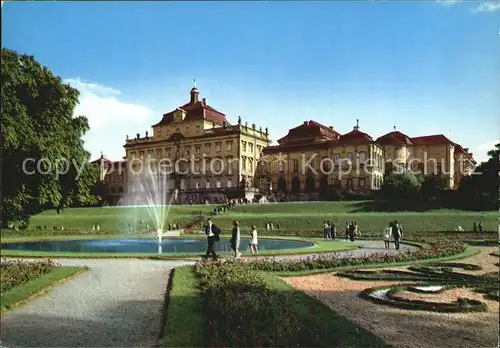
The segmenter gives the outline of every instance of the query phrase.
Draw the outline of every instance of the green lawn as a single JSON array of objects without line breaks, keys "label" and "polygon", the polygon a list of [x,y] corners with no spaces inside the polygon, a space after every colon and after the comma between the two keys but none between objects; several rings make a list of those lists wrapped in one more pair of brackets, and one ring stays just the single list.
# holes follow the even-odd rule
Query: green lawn
[{"label": "green lawn", "polygon": [[[497,231],[499,212],[480,212],[444,209],[422,209],[415,205],[395,202],[390,204],[379,201],[342,201],[338,202],[269,203],[262,204],[236,205],[234,209],[213,217],[214,222],[228,234],[234,219],[239,220],[243,229],[247,230],[252,224],[256,225],[261,235],[268,234],[265,228],[266,222],[272,222],[275,226],[279,223],[281,231],[297,233],[315,231],[321,233],[324,220],[332,220],[339,227],[350,221],[356,221],[364,232],[381,231],[391,220],[398,220],[408,232],[433,232],[452,231],[460,224],[465,230],[471,230],[473,221],[482,222],[486,231]],[[32,217],[26,231],[4,231],[2,235],[12,235],[33,234],[42,235],[90,233],[95,234],[118,233],[129,233],[129,223],[133,230],[144,231],[148,225],[152,229],[153,223],[145,207],[97,207],[95,208],[70,208],[58,214],[53,210],[46,211]],[[179,223],[181,227],[198,218],[200,212],[206,215],[211,213],[216,205],[193,205],[191,206],[174,206],[170,208],[167,221]],[[100,232],[92,231],[93,224],[99,224]],[[53,226],[64,226],[64,231],[53,230]]]},{"label": "green lawn", "polygon": [[201,293],[198,287],[198,282],[192,266],[177,267],[174,272],[173,284],[170,290],[166,312],[164,333],[163,334],[165,347],[200,347],[204,346],[204,334],[205,318],[203,313],[203,309]]},{"label": "green lawn", "polygon": [[10,309],[25,302],[30,299],[63,281],[82,272],[86,271],[86,268],[78,267],[56,267],[51,271],[40,276],[29,280],[13,287],[6,291],[1,293],[0,300],[0,307],[2,311]]}]

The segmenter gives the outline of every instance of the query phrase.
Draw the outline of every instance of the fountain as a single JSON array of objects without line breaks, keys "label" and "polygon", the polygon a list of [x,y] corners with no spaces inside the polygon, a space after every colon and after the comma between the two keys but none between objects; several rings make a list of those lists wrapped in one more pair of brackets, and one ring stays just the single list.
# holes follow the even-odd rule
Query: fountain
[{"label": "fountain", "polygon": [[[178,190],[174,189],[170,190],[168,185],[169,181],[168,174],[159,172],[155,172],[149,168],[145,168],[135,175],[135,180],[130,183],[131,190],[129,198],[134,202],[136,206],[145,208],[153,224],[152,228],[153,236],[156,240],[159,248],[159,253],[163,252],[162,251],[163,236],[167,235],[173,235],[173,233],[166,231],[165,226],[172,202],[177,198]],[[177,231],[174,235],[178,235]]]}]

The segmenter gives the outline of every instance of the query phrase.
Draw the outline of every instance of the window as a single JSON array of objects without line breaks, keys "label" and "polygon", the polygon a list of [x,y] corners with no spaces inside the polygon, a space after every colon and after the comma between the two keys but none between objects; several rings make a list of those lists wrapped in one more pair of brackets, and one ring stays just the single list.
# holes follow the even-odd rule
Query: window
[{"label": "window", "polygon": [[197,180],[195,183],[195,188],[198,189],[200,188],[200,182]]},{"label": "window", "polygon": [[221,161],[218,159],[217,159],[214,164],[214,170],[218,172],[221,170]]},{"label": "window", "polygon": [[216,181],[216,188],[220,188],[221,186],[221,182],[218,178]]},{"label": "window", "polygon": [[196,126],[196,133],[199,134],[201,133],[201,126],[197,125],[199,126]]},{"label": "window", "polygon": [[147,157],[148,155],[148,160],[152,160],[153,154],[153,152],[152,151],[148,151]]},{"label": "window", "polygon": [[418,171],[422,173],[424,173],[424,163],[418,163]]},{"label": "window", "polygon": [[181,190],[185,189],[186,185],[185,186],[185,181],[186,180],[182,179],[181,178],[180,185]]},{"label": "window", "polygon": [[335,155],[334,153],[334,161],[335,165],[339,165],[340,159],[340,154],[336,153]]},{"label": "window", "polygon": [[348,179],[347,180],[347,188],[352,189],[353,187],[353,183],[351,178],[350,178]]},{"label": "window", "polygon": [[366,159],[366,153],[365,151],[361,151],[360,153],[359,151],[359,162],[363,164],[365,163]]},{"label": "window", "polygon": [[133,161],[136,157],[136,153],[133,152],[131,153],[130,154]]},{"label": "window", "polygon": [[157,158],[160,159],[162,158],[162,150],[161,149],[157,149]]},{"label": "window", "polygon": [[196,173],[198,173],[200,169],[200,163],[199,162],[195,162],[195,169]]},{"label": "window", "polygon": [[232,180],[231,179],[227,179],[227,188],[231,188],[232,186]]},{"label": "window", "polygon": [[260,154],[262,149],[263,148],[259,145],[257,145],[257,150],[258,154]]},{"label": "window", "polygon": [[359,178],[359,186],[362,188],[366,187],[365,186],[365,178]]},{"label": "window", "polygon": [[325,172],[329,172],[330,170],[330,163],[328,157],[323,157],[322,160],[322,171]]},{"label": "window", "polygon": [[244,157],[242,157],[242,170],[246,170],[246,158]]},{"label": "window", "polygon": [[227,151],[232,151],[232,149],[233,141],[227,141],[226,143]]},{"label": "window", "polygon": [[249,145],[249,152],[253,153],[253,144],[251,143],[247,144]]},{"label": "window", "polygon": [[185,149],[186,156],[190,156],[191,152],[191,146],[186,146]]},{"label": "window", "polygon": [[441,163],[437,163],[437,173],[438,175],[442,174],[442,165]]},{"label": "window", "polygon": [[198,156],[199,155],[201,151],[201,147],[200,145],[196,145],[195,148],[195,152]]},{"label": "window", "polygon": [[242,141],[242,151],[245,152],[246,150],[247,143],[244,141]]},{"label": "window", "polygon": [[217,142],[216,144],[215,142],[215,149],[216,153],[220,153],[221,149],[221,142]]},{"label": "window", "polygon": [[293,160],[293,171],[296,172],[298,171],[298,160]]},{"label": "window", "polygon": [[206,180],[205,187],[208,189],[210,189],[210,181],[208,180]]},{"label": "window", "polygon": [[353,154],[351,152],[347,153],[347,155],[348,163],[352,163],[353,158]]},{"label": "window", "polygon": [[249,161],[249,171],[253,171],[253,160],[251,159],[247,160]]},{"label": "window", "polygon": [[139,154],[140,159],[142,160],[144,157],[144,151],[140,151]]},{"label": "window", "polygon": [[180,152],[177,148],[175,155],[176,158],[179,158],[180,156]]},{"label": "window", "polygon": [[206,143],[205,146],[205,153],[210,153],[211,151],[211,145],[210,143]]},{"label": "window", "polygon": [[279,161],[278,165],[279,169],[279,172],[283,172],[284,170],[284,166],[283,161]]}]

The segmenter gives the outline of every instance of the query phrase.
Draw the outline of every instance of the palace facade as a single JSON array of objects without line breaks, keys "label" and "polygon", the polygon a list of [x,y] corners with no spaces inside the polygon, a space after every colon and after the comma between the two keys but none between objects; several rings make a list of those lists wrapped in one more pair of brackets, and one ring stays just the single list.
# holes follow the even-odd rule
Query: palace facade
[{"label": "palace facade", "polygon": [[127,139],[124,146],[126,153],[125,160],[128,164],[126,191],[129,194],[140,188],[136,181],[141,179],[141,174],[148,165],[156,175],[166,175],[166,186],[169,190],[178,192],[176,202],[181,203],[224,200],[228,198],[252,198],[256,190],[253,184],[256,167],[262,151],[270,144],[269,129],[243,123],[240,116],[234,126],[229,122],[225,114],[208,105],[205,98],[200,100],[198,88],[192,87],[189,102],[163,115],[160,121],[152,126],[153,134],[149,135],[147,131],[142,138],[138,133],[134,139]]},{"label": "palace facade", "polygon": [[264,159],[257,169],[258,186],[261,190],[288,194],[298,198],[304,194],[311,195],[323,193],[329,188],[363,191],[377,190],[381,188],[385,171],[388,165],[401,172],[409,171],[426,175],[434,173],[443,177],[449,190],[457,188],[463,176],[471,174],[476,165],[472,155],[467,149],[455,143],[442,134],[409,138],[406,134],[395,130],[376,139],[361,130],[358,122],[349,133],[342,134],[332,128],[311,120],[289,130],[286,136],[278,140],[278,145],[267,147],[263,152]]},{"label": "palace facade", "polygon": [[109,204],[135,204],[125,198],[135,195],[136,191],[144,190],[138,183],[141,179],[141,174],[147,168],[158,177],[162,174],[168,190],[176,192],[175,203],[222,201],[228,198],[252,198],[256,192],[267,194],[271,192],[299,199],[316,197],[330,188],[363,191],[379,190],[382,186],[384,173],[389,164],[395,169],[429,174],[434,173],[443,176],[449,189],[457,188],[463,176],[470,174],[477,164],[469,151],[441,134],[416,137],[410,137],[403,133],[395,130],[375,139],[360,128],[358,121],[351,131],[343,134],[331,126],[326,126],[312,120],[303,123],[289,130],[287,135],[277,141],[277,145],[269,146],[271,141],[268,129],[243,123],[240,116],[234,125],[229,122],[225,114],[208,105],[205,98],[200,100],[198,88],[192,87],[189,102],[163,115],[160,121],[152,126],[153,134],[137,135],[131,139],[127,138],[124,146],[126,154],[122,161],[112,162],[103,157],[93,162],[101,166],[101,177]]}]

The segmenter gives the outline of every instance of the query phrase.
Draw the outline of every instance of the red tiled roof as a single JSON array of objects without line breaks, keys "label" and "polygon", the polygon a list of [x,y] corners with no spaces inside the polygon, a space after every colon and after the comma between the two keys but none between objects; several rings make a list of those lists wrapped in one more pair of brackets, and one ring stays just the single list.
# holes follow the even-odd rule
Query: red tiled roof
[{"label": "red tiled roof", "polygon": [[339,138],[339,144],[341,145],[345,145],[364,144],[373,142],[373,138],[366,133],[360,131],[357,129],[355,129],[350,132],[343,135]]},{"label": "red tiled roof", "polygon": [[411,138],[411,140],[414,144],[415,145],[436,145],[455,144],[452,141],[442,134],[439,134],[435,135],[431,135],[427,136],[415,137]]},{"label": "red tiled roof", "polygon": [[398,131],[395,131],[388,133],[378,138],[377,138],[376,142],[382,145],[398,145],[402,144],[409,145],[413,145],[413,143],[409,137],[405,134]]},{"label": "red tiled roof", "polygon": [[279,143],[293,142],[301,139],[310,138],[323,138],[329,140],[337,139],[341,134],[334,130],[324,125],[312,120],[306,121],[302,124],[289,130],[288,134],[284,137],[278,140],[278,144]]},{"label": "red tiled roof", "polygon": [[[194,102],[192,103],[190,102],[183,105],[178,108],[183,110],[186,112],[185,121],[203,120],[212,121],[221,124],[225,121],[229,125],[225,114],[215,109],[207,104],[206,103],[205,98],[201,101]],[[159,125],[172,123],[174,119],[174,113],[178,110],[173,110],[163,115],[162,120],[152,127]],[[191,92],[193,93],[194,88]]]}]

